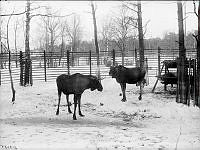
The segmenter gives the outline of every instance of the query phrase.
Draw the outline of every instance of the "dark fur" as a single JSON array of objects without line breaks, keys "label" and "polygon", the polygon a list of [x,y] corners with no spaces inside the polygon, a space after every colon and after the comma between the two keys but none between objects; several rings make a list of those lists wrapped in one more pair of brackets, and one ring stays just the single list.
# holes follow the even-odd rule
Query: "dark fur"
[{"label": "dark fur", "polygon": [[173,84],[177,84],[177,80],[178,80],[176,75],[175,74],[171,72],[167,72],[167,73],[160,76],[159,79],[160,79],[162,84],[167,84],[165,85],[171,84],[172,88],[173,86]]},{"label": "dark fur", "polygon": [[71,113],[69,101],[69,94],[74,94],[74,110],[73,119],[76,120],[76,110],[77,104],[78,102],[79,111],[79,115],[82,116],[83,116],[80,109],[81,101],[81,96],[83,92],[87,89],[91,89],[91,91],[95,90],[96,88],[98,91],[102,91],[103,89],[102,85],[101,84],[98,80],[97,77],[90,75],[83,75],[79,73],[78,73],[71,75],[67,75],[63,74],[57,77],[56,83],[57,81],[58,97],[58,106],[56,114],[57,116],[59,113],[59,108],[61,95],[62,91],[66,96],[68,107],[68,112]]},{"label": "dark fur", "polygon": [[[167,72],[167,73],[160,76],[159,79],[160,79],[162,84],[167,84],[165,85],[171,84],[171,87],[173,87],[173,84],[177,84],[178,83],[178,79],[177,75],[171,72]],[[190,90],[190,95],[191,93],[193,99],[194,89],[194,76],[188,76],[187,74],[186,78],[187,78],[185,81],[186,86],[187,84],[186,89],[186,97],[188,97],[188,96],[189,88]],[[190,79],[190,88],[189,87],[189,77]]]},{"label": "dark fur", "polygon": [[[116,80],[120,85],[122,90],[123,96],[122,102],[126,101],[126,97],[125,93],[126,87],[126,83],[131,84],[142,83],[140,82],[144,81],[144,76],[145,78],[146,71],[138,67],[134,68],[127,68],[121,65],[113,67],[111,66],[110,68],[109,75],[113,77],[111,78],[116,78]],[[139,98],[140,100],[141,98],[141,93]]]}]

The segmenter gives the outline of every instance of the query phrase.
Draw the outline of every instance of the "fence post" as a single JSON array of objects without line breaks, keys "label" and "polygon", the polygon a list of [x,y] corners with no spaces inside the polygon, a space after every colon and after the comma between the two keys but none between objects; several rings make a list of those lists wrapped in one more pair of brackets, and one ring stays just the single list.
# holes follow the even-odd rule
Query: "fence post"
[{"label": "fence post", "polygon": [[68,75],[70,75],[70,63],[69,65],[70,61],[69,58],[70,60],[70,54],[68,49],[67,51],[67,63]]},{"label": "fence post", "polygon": [[[165,76],[167,73],[168,68],[167,67],[165,63]],[[167,84],[164,84],[164,91],[167,91]]]},{"label": "fence post", "polygon": [[90,76],[92,73],[92,68],[91,55],[91,49],[89,52],[89,59],[90,71]]},{"label": "fence post", "polygon": [[146,86],[149,85],[149,81],[148,72],[148,60],[146,56],[145,61],[145,67],[144,65],[146,72],[145,76],[146,78]]},{"label": "fence post", "polygon": [[16,69],[18,67],[17,60],[17,51],[15,57]]},{"label": "fence post", "polygon": [[9,67],[11,64],[11,52],[9,50]]},{"label": "fence post", "polygon": [[0,69],[0,86],[1,84],[1,67]]},{"label": "fence post", "polygon": [[25,60],[25,66],[24,79],[24,86],[28,84],[29,84],[29,74],[27,74],[27,72],[30,73],[29,70],[29,62],[27,58]]},{"label": "fence post", "polygon": [[182,102],[180,100],[180,76],[179,78],[180,74],[180,59],[181,58],[177,57],[177,79],[178,79],[177,83],[176,96],[176,102],[178,103]]},{"label": "fence post", "polygon": [[160,67],[160,53],[161,49],[162,48],[158,47],[158,76],[162,75],[161,74]]},{"label": "fence post", "polygon": [[20,59],[19,57],[20,65],[20,85],[23,86],[23,63],[24,65],[23,60],[23,54],[21,50],[20,53]]},{"label": "fence post", "polygon": [[194,68],[193,72],[194,76],[193,74],[194,78],[194,105],[196,105],[197,107],[198,103],[197,90],[197,85],[199,84],[196,83],[197,75],[197,69],[196,64],[197,62],[195,58],[194,61]]},{"label": "fence post", "polygon": [[192,87],[191,86],[191,58],[189,58],[188,65],[189,70],[188,77],[189,77],[188,80],[188,84],[186,88],[188,88],[188,92],[187,90],[188,93],[188,96],[186,100],[187,100],[187,105],[190,106],[190,97],[192,93],[190,92]]},{"label": "fence post", "polygon": [[30,85],[32,86],[33,85],[32,72],[32,61],[30,59]]},{"label": "fence post", "polygon": [[46,69],[46,53],[44,49],[44,70],[45,78],[45,82],[47,82]]},{"label": "fence post", "polygon": [[114,48],[112,54],[113,54],[112,58],[113,56],[113,66],[115,66],[115,51]]}]

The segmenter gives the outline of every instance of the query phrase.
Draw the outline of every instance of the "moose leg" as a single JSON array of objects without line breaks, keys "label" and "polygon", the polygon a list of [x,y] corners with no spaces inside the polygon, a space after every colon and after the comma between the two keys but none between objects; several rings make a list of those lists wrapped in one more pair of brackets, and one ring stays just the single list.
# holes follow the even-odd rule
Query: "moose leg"
[{"label": "moose leg", "polygon": [[70,108],[71,103],[70,105],[69,101],[69,95],[66,95],[67,104],[68,108],[68,112],[71,113],[72,113],[71,109]]},{"label": "moose leg", "polygon": [[81,117],[85,117],[84,116],[81,111],[81,107],[80,109],[81,105],[81,95],[82,94],[78,95],[78,104],[79,110],[79,114]]},{"label": "moose leg", "polygon": [[77,120],[76,116],[76,112],[77,102],[77,96],[78,95],[74,94],[74,109],[73,120]]},{"label": "moose leg", "polygon": [[142,99],[143,87],[143,83],[141,81],[140,86],[140,94],[138,98],[140,101]]},{"label": "moose leg", "polygon": [[122,100],[120,101],[125,102],[126,100],[126,92],[125,94],[126,87],[126,83],[120,83],[123,96]]},{"label": "moose leg", "polygon": [[58,105],[56,115],[59,115],[59,108],[61,96],[61,92],[62,91],[58,90]]}]

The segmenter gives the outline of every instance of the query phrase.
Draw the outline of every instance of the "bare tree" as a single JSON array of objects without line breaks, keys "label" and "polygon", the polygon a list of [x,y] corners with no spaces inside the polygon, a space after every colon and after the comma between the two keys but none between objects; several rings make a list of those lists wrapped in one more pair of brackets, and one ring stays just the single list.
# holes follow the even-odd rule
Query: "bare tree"
[{"label": "bare tree", "polygon": [[187,73],[186,66],[186,62],[185,64],[186,56],[186,51],[184,43],[184,36],[183,19],[182,2],[180,1],[177,2],[178,14],[178,21],[179,37],[179,42],[178,40],[179,46],[179,60],[180,60],[178,64],[179,68],[178,74],[178,78],[177,99],[176,101],[179,102],[186,104],[187,104],[186,93],[186,80],[187,82],[186,75],[186,71]]},{"label": "bare tree", "polygon": [[193,0],[194,8],[194,12],[196,15],[198,19],[198,28],[197,35],[192,35],[195,37],[197,45],[197,80],[196,84],[197,82],[196,89],[196,99],[195,101],[196,105],[200,107],[200,0],[198,0],[199,4],[198,2],[198,13],[196,9],[196,4],[194,0]]},{"label": "bare tree", "polygon": [[[66,26],[64,24],[67,22],[60,23],[62,22],[62,18],[68,17],[74,14],[74,13],[69,14],[64,16],[59,15],[55,15],[58,14],[53,12],[52,11],[50,7],[46,7],[46,15],[39,15],[42,16],[42,19],[45,26],[45,30],[46,38],[45,36],[46,42],[46,51],[50,53],[50,54],[49,58],[47,58],[51,67],[53,66],[53,59],[52,57],[54,52],[55,52],[54,48],[55,46],[55,42],[59,39],[57,38],[61,37],[61,43],[62,41],[61,47],[62,55],[63,53],[64,39],[66,28]],[[49,42],[50,40],[50,44]]]},{"label": "bare tree", "polygon": [[[76,52],[78,48],[78,44],[80,40],[81,34],[80,18],[80,16],[74,15],[73,14],[71,21],[71,23],[68,22],[66,25],[66,33],[68,36],[71,42],[71,50],[72,52]],[[74,65],[75,59],[74,55],[72,55],[72,66]]]},{"label": "bare tree", "polygon": [[26,26],[25,31],[26,29],[25,34],[25,67],[24,82],[24,86],[28,85],[30,82],[31,81],[30,76],[30,64],[31,66],[30,62],[31,64],[30,59],[30,48],[29,44],[30,32],[30,19],[31,21],[30,12],[30,4],[31,6],[30,0],[27,0],[26,11]]},{"label": "bare tree", "polygon": [[140,52],[139,50],[140,54],[140,67],[143,68],[144,66],[144,39],[143,35],[144,36],[143,32],[142,19],[141,3],[141,1],[139,0],[137,4],[138,12],[137,11],[138,16],[138,20],[137,23],[138,21],[138,26],[139,40],[139,44]]},{"label": "bare tree", "polygon": [[[8,57],[7,52],[8,54],[7,43],[6,45],[7,40],[6,29],[7,24],[6,26],[6,21],[5,17],[0,16],[0,58],[1,56],[0,61],[0,68],[6,68],[6,64]],[[2,11],[3,10],[1,5],[1,1],[0,4],[0,15]]]},{"label": "bare tree", "polygon": [[[2,56],[2,26],[3,20],[2,22],[2,17],[0,16],[0,56]],[[2,58],[1,57],[0,62],[1,68],[3,68]],[[0,3],[0,13],[1,15],[1,1]],[[1,71],[1,70],[0,69],[0,71]]]},{"label": "bare tree", "polygon": [[96,17],[95,12],[96,14],[96,9],[94,7],[93,1],[91,1],[91,6],[93,19],[94,31],[94,37],[96,50],[97,58],[97,71],[98,79],[100,79],[100,73],[99,58],[99,48],[97,34],[97,28]]},{"label": "bare tree", "polygon": [[16,57],[15,55],[16,59],[16,68],[17,66],[17,59],[18,61],[17,54],[17,32],[19,24],[18,19],[17,19],[14,24],[14,39],[15,43],[14,41],[15,45],[15,49]]},{"label": "bare tree", "polygon": [[11,85],[12,93],[13,94],[12,99],[13,104],[15,100],[15,92],[16,92],[14,88],[13,80],[12,76],[11,63],[11,54],[9,44],[9,36],[8,29],[10,20],[12,16],[12,13],[9,17],[7,24],[7,46],[9,53],[9,73]]},{"label": "bare tree", "polygon": [[59,25],[59,20],[56,18],[51,18],[49,22],[48,30],[50,34],[50,67],[54,66],[53,65],[53,60],[52,56],[53,58],[54,48],[55,42],[58,37],[59,36],[57,32],[59,28],[58,29]]},{"label": "bare tree", "polygon": [[113,34],[113,38],[115,42],[121,51],[122,57],[122,65],[124,65],[124,60],[125,52],[127,48],[127,42],[129,38],[133,35],[133,30],[134,30],[133,26],[130,25],[131,19],[131,17],[129,15],[128,10],[125,6],[124,8],[123,2],[120,8],[120,12],[119,16],[114,18],[114,25],[112,30]]},{"label": "bare tree", "polygon": [[144,36],[147,30],[147,25],[149,21],[148,20],[144,26],[143,27],[142,18],[141,1],[142,0],[138,0],[137,3],[129,2],[124,3],[124,7],[128,8],[133,14],[136,13],[137,15],[136,19],[134,16],[134,15],[130,17],[129,17],[131,21],[130,20],[130,24],[134,27],[138,29],[138,33],[139,45],[140,63],[140,67],[144,68],[143,67],[144,63]]},{"label": "bare tree", "polygon": [[65,31],[66,29],[66,24],[65,26],[66,22],[67,21],[65,21],[61,23],[60,28],[61,42],[60,52],[59,65],[60,66],[61,59],[64,55],[64,50],[65,44],[64,39],[66,35]]},{"label": "bare tree", "polygon": [[107,17],[107,18],[104,22],[102,26],[102,30],[101,32],[103,44],[107,52],[109,51],[109,46],[111,43],[113,35],[112,29],[113,23],[113,19],[109,17]]},{"label": "bare tree", "polygon": [[47,15],[42,16],[43,23],[45,24],[46,40],[46,50],[49,54],[50,53],[49,57],[47,58],[49,66],[49,67],[53,67],[53,55],[55,51],[54,49],[55,43],[58,38],[60,35],[59,28],[60,24],[60,20],[59,17],[52,16],[55,14],[51,11],[51,8],[46,8],[46,13]]}]

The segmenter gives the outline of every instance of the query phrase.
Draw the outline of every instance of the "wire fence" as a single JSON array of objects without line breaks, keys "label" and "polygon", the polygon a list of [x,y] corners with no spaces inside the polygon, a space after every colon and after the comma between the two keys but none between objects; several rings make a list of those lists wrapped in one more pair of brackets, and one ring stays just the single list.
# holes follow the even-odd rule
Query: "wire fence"
[{"label": "wire fence", "polygon": [[[60,52],[48,52],[42,51],[40,52],[30,52],[31,64],[31,70],[33,82],[36,81],[55,81],[56,77],[61,74],[70,74],[77,73],[97,75],[97,56],[96,52],[92,51],[84,52],[73,52],[67,51],[62,53]],[[158,51],[158,49],[145,49],[144,54],[148,61],[148,77],[154,77],[158,75],[158,53],[160,54],[160,59],[161,65],[164,60],[174,60],[178,55],[178,49],[161,49]],[[113,62],[113,61],[117,64],[122,64],[122,54],[120,51],[116,51],[101,51],[99,56],[100,68],[100,73],[102,77],[109,77],[109,69]],[[19,52],[17,53],[11,53],[10,57],[11,62],[12,74],[14,83],[20,83],[20,71],[21,73],[20,67],[21,63],[25,61],[25,52]],[[9,63],[9,53],[0,53],[0,85],[10,83],[9,71],[8,67]],[[139,49],[131,50],[124,53],[124,66],[131,67],[136,67],[139,59]],[[196,49],[186,49],[186,56],[189,58],[196,58]]]}]

